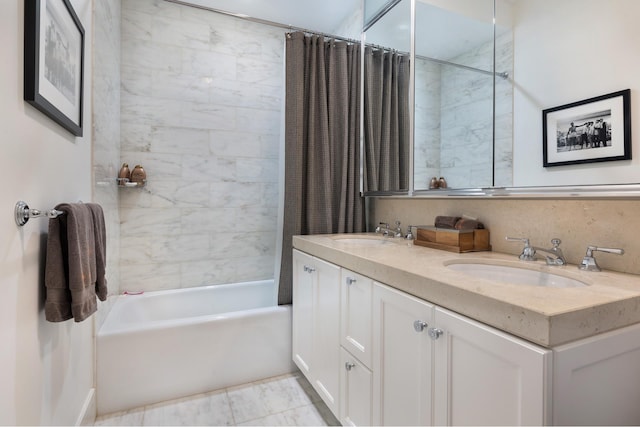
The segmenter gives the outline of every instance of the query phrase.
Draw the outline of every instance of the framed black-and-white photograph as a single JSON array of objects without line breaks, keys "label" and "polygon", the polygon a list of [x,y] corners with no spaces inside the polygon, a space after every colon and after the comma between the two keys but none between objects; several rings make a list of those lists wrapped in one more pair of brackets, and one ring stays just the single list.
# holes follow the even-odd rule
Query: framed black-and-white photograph
[{"label": "framed black-and-white photograph", "polygon": [[630,107],[630,89],[543,110],[543,166],[547,167],[631,159],[631,130]]},{"label": "framed black-and-white photograph", "polygon": [[24,99],[76,136],[82,136],[84,29],[69,0],[25,0],[24,67]]}]

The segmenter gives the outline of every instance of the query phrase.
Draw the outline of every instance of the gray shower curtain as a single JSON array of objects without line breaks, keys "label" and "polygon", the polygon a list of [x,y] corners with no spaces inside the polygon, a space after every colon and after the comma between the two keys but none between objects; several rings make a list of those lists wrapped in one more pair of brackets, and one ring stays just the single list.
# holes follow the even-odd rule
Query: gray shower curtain
[{"label": "gray shower curtain", "polygon": [[278,298],[278,304],[290,304],[292,284],[292,235],[359,232],[364,230],[363,203],[359,188],[360,148],[360,45],[325,39],[321,36],[295,32],[286,35],[285,178],[282,254]]},{"label": "gray shower curtain", "polygon": [[364,60],[364,134],[365,153],[364,166],[364,191],[395,191],[408,189],[409,179],[409,151],[410,121],[409,89],[410,61],[408,55],[366,46]]}]

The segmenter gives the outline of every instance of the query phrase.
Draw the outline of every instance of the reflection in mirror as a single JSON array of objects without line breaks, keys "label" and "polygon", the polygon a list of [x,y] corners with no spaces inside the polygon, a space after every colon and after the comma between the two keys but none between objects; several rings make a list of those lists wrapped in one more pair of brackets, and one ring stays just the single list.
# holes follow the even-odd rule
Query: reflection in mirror
[{"label": "reflection in mirror", "polygon": [[364,22],[365,26],[377,15],[383,11],[387,7],[391,5],[395,0],[364,0]]},{"label": "reflection in mirror", "polygon": [[[640,0],[521,0],[513,3],[514,53],[514,185],[520,187],[569,185],[640,184],[640,133],[632,128],[638,124],[640,57],[637,53],[640,28],[637,21],[640,14]],[[604,162],[543,168],[542,163],[542,110],[622,90],[631,88],[632,138],[632,160]]]},{"label": "reflection in mirror", "polygon": [[[469,70],[441,63],[445,61],[491,71],[490,54],[482,58],[476,54],[491,46],[492,40],[486,36],[463,37],[463,23],[478,28],[489,25],[488,13],[491,9],[488,0],[416,0],[416,31],[440,29],[441,33],[416,34],[416,50],[428,48],[417,55],[435,58],[428,61],[416,59],[415,88],[415,190],[427,189],[431,177],[444,175],[451,187],[517,187],[509,191],[518,192],[525,188],[541,189],[562,186],[590,186],[606,197],[604,185],[640,184],[640,156],[634,156],[631,160],[544,168],[542,164],[542,110],[624,89],[631,88],[631,111],[638,111],[640,98],[636,96],[640,71],[640,56],[633,55],[640,32],[636,17],[640,15],[640,0],[496,0],[495,71],[508,74],[508,78],[495,78],[495,112],[493,137],[495,148],[492,184],[487,178],[488,174],[483,169],[481,181],[469,173],[467,180],[457,181],[456,169],[446,170],[442,167],[453,164],[442,153],[448,150],[456,162],[463,153],[480,153],[478,144],[465,151],[457,147],[462,135],[480,140],[487,139],[485,107],[479,108],[484,120],[463,115],[464,108],[454,112],[445,106],[452,95],[443,88],[454,88],[460,105],[486,103],[486,78]],[[378,45],[402,33],[406,43],[396,49],[406,51],[410,43],[410,19],[405,17],[405,22],[386,28],[372,26],[378,33],[388,32],[386,38],[379,35]],[[447,39],[461,37],[465,49],[451,54],[433,49],[447,45]],[[640,133],[632,132],[632,154],[640,152]],[[446,14],[439,23],[425,18],[437,12]],[[466,124],[468,129],[448,134],[448,127]],[[632,112],[632,129],[637,117]],[[450,112],[452,121],[443,120]],[[438,192],[423,191],[430,195]]]},{"label": "reflection in mirror", "polygon": [[[418,0],[416,4],[416,47],[414,185],[416,190],[428,189],[432,177],[444,177],[450,188],[489,187],[493,185],[511,185],[511,128],[509,124],[511,96],[509,81],[502,77],[496,79],[496,103],[497,113],[508,117],[500,117],[501,127],[496,130],[496,145],[494,150],[494,87],[493,66],[494,54],[493,0]],[[511,64],[510,49],[512,43],[509,31],[500,31],[495,46],[502,56],[497,69],[500,74],[510,73]]]},{"label": "reflection in mirror", "polygon": [[495,63],[496,77],[494,81],[495,85],[494,118],[494,187],[509,187],[513,185],[513,158],[514,144],[513,129],[514,107],[513,103],[514,89],[513,81],[514,69],[514,43],[513,30],[511,18],[512,14],[511,4],[505,0],[497,0],[495,15]]},{"label": "reflection in mirror", "polygon": [[[363,188],[364,192],[393,191],[405,191],[409,190],[410,156],[410,116],[412,109],[409,100],[410,58],[408,52],[411,43],[410,24],[411,17],[410,0],[402,0],[378,21],[365,33],[365,37],[363,93],[364,102],[363,115]],[[391,33],[385,29],[392,29]]]}]

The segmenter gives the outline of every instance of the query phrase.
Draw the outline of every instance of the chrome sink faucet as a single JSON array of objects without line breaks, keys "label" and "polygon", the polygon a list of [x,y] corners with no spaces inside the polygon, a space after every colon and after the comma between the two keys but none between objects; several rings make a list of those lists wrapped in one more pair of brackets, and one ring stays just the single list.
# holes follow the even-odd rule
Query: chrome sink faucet
[{"label": "chrome sink faucet", "polygon": [[559,246],[562,240],[555,238],[551,240],[553,247],[549,249],[531,246],[528,238],[518,238],[506,237],[505,240],[510,241],[519,241],[524,243],[524,247],[522,252],[519,257],[520,260],[527,261],[534,261],[536,258],[537,251],[546,253],[545,260],[547,265],[556,266],[561,266],[566,264],[566,260],[563,255],[563,253]]},{"label": "chrome sink faucet", "polygon": [[553,247],[549,249],[534,247],[534,250],[548,254],[545,258],[547,265],[561,266],[566,264],[566,259],[564,258],[562,250],[559,247],[561,240],[557,238],[553,238],[551,241]]},{"label": "chrome sink faucet", "polygon": [[[389,224],[385,222],[380,222],[378,227],[375,228],[375,233],[381,234],[386,237],[402,237],[402,231],[400,226],[401,222],[399,221],[395,221],[396,226],[395,230],[390,229]],[[384,226],[384,228],[381,227]]]},{"label": "chrome sink faucet", "polygon": [[519,259],[525,261],[531,261],[535,260],[536,251],[531,245],[530,247],[530,242],[528,238],[516,238],[507,236],[504,240],[510,241],[514,241],[523,242],[525,246],[524,247],[521,254],[519,255]]},{"label": "chrome sink faucet", "polygon": [[578,267],[581,270],[597,272],[601,270],[593,256],[593,251],[598,251],[622,255],[624,254],[624,250],[617,248],[606,248],[589,245],[587,248],[586,254],[581,263]]},{"label": "chrome sink faucet", "polygon": [[414,240],[415,238],[414,234],[412,233],[412,229],[416,227],[417,226],[409,225],[408,224],[406,236],[405,234],[404,238],[407,240]]},{"label": "chrome sink faucet", "polygon": [[[388,234],[389,230],[389,224],[385,222],[379,222],[379,225],[376,227],[375,232],[376,234],[380,234],[380,233],[384,235]],[[384,228],[381,227],[384,226]]]}]

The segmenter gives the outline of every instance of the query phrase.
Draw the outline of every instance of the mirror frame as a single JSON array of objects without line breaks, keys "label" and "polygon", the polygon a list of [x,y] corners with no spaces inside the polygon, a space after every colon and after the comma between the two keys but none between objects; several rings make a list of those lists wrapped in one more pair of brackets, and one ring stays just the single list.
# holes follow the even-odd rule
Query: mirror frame
[{"label": "mirror frame", "polygon": [[[415,190],[414,185],[414,150],[415,78],[415,38],[416,0],[406,0],[411,2],[411,67],[409,89],[409,100],[412,110],[410,118],[410,127],[409,189],[405,191],[364,192],[363,181],[364,165],[362,160],[364,153],[364,136],[361,132],[361,165],[360,169],[361,195],[365,197],[418,198],[436,198],[447,199],[451,198],[482,199],[508,198],[517,199],[565,199],[569,198],[596,199],[608,198],[621,199],[635,199],[640,198],[640,183],[621,184],[585,185],[533,186],[523,187],[493,187],[429,190]],[[495,119],[496,51],[496,0],[493,0],[493,120],[492,150],[495,154]],[[389,0],[385,6],[369,20],[363,23],[361,35],[362,51],[364,51],[366,31],[402,0]],[[361,76],[364,80],[364,72],[362,68]],[[366,0],[362,0],[362,6],[364,11],[364,4]],[[494,160],[494,180],[495,178],[495,158]]]}]

